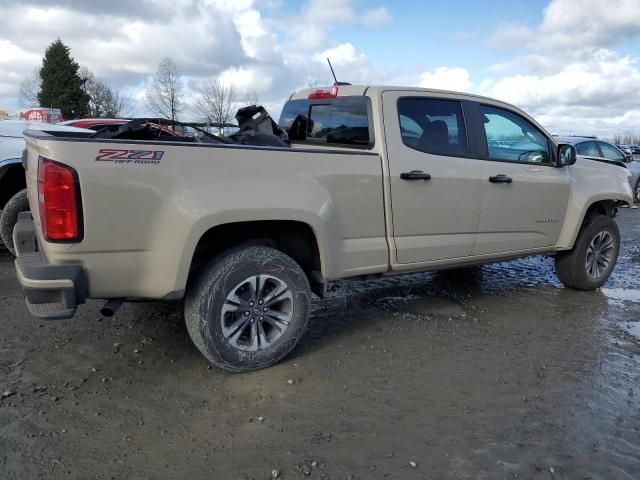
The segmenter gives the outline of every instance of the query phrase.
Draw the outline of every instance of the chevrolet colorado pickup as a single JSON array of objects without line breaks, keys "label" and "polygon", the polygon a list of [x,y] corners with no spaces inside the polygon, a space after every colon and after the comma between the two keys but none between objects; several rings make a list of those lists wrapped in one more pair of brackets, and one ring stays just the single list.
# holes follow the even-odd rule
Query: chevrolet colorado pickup
[{"label": "chevrolet colorado pickup", "polygon": [[107,311],[125,300],[184,300],[185,323],[197,348],[215,365],[236,372],[267,367],[283,358],[299,342],[308,321],[312,291],[322,297],[328,282],[336,279],[462,267],[541,254],[555,256],[557,275],[566,286],[590,291],[604,284],[615,266],[621,239],[614,219],[618,207],[633,204],[626,168],[576,158],[575,146],[559,143],[526,113],[503,102],[474,95],[424,89],[341,85],[300,91],[286,102],[278,127],[288,135],[288,141],[268,146],[94,138],[90,134],[26,131],[25,169],[31,213],[22,214],[13,233],[17,252],[16,269],[30,313],[42,318],[70,318],[87,298],[109,299]]}]

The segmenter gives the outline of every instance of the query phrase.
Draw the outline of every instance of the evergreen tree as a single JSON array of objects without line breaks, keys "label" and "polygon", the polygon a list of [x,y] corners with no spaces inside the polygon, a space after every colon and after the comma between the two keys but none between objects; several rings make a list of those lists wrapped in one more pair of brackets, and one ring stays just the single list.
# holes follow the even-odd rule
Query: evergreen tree
[{"label": "evergreen tree", "polygon": [[58,39],[47,48],[40,71],[41,83],[38,99],[40,106],[45,107],[59,108],[66,120],[86,116],[89,110],[89,98],[83,87],[83,81],[79,74],[79,66],[70,55],[70,49]]}]

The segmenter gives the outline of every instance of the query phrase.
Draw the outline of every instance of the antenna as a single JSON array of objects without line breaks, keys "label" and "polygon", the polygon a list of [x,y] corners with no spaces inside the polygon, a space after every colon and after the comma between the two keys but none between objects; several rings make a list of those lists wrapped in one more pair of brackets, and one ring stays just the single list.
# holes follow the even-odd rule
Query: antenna
[{"label": "antenna", "polygon": [[332,75],[334,79],[334,86],[340,86],[351,85],[350,83],[346,82],[339,82],[336,77],[334,70],[331,63],[330,59],[327,56],[327,61],[329,65]]}]

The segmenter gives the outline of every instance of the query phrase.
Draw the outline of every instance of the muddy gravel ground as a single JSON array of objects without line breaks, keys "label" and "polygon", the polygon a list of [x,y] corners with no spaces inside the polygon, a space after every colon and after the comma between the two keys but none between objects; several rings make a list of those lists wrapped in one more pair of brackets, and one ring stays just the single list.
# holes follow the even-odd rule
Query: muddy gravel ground
[{"label": "muddy gravel ground", "polygon": [[24,306],[9,255],[0,258],[0,478],[263,479],[445,479],[640,479],[640,210],[624,210],[618,220],[625,242],[614,276],[601,291],[586,293],[563,288],[554,276],[552,259],[536,258],[484,267],[463,273],[419,274],[366,282],[337,282],[326,300],[316,300],[308,334],[285,362],[252,374],[230,374],[211,367],[189,342],[179,304],[126,304],[113,319],[100,319],[98,301],[82,306],[73,321],[43,322],[30,318]]}]

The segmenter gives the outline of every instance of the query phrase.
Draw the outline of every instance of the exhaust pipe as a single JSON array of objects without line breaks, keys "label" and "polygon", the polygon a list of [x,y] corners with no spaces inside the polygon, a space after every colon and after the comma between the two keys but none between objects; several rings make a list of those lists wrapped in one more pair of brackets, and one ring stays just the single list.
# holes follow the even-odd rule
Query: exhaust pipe
[{"label": "exhaust pipe", "polygon": [[107,302],[100,310],[101,315],[108,318],[113,317],[121,306],[124,300],[122,299],[112,299],[107,301]]}]

